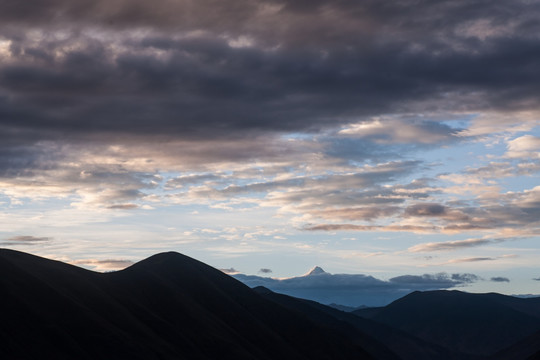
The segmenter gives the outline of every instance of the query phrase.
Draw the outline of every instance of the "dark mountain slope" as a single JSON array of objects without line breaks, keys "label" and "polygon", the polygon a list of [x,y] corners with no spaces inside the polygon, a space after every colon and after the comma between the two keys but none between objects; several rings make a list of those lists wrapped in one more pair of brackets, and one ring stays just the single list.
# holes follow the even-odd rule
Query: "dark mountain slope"
[{"label": "dark mountain slope", "polygon": [[[273,292],[263,287],[258,287],[253,289],[266,298],[275,302],[287,308],[298,312],[318,323],[334,329],[341,334],[352,339],[381,359],[392,359],[397,356],[404,360],[429,360],[433,359],[444,360],[456,360],[475,359],[479,357],[454,352],[440,346],[432,344],[386,325],[345,312],[333,308],[310,300],[301,299]],[[390,354],[387,349],[392,350]]]},{"label": "dark mountain slope", "polygon": [[[534,304],[530,307],[521,301],[526,299],[519,299],[497,294],[473,294],[456,291],[430,291],[428,292],[414,292],[398,300],[379,310],[372,319],[404,331],[425,340],[460,352],[481,355],[491,355],[534,333],[540,329],[540,320],[530,314],[534,312]],[[528,313],[516,310],[516,308],[525,309]]]},{"label": "dark mountain slope", "polygon": [[530,336],[495,354],[491,359],[494,360],[525,360],[540,359],[540,331]]},{"label": "dark mountain slope", "polygon": [[531,297],[523,298],[511,296],[502,295],[497,293],[489,293],[485,294],[476,294],[481,298],[488,299],[499,304],[507,306],[515,310],[540,319],[540,297]]},{"label": "dark mountain slope", "polygon": [[[366,349],[378,359],[396,360],[400,358],[386,347],[369,335],[363,332],[352,324],[337,317],[335,315],[343,312],[320,304],[310,300],[301,299],[273,292],[267,288],[261,287],[257,287],[252,289],[265,298],[301,315],[307,317],[319,325],[333,329],[338,334],[342,337],[348,338],[362,347]],[[319,305],[323,308],[329,308],[325,311],[316,306]],[[352,317],[357,318],[353,314]]]},{"label": "dark mountain slope", "polygon": [[356,344],[335,334],[330,330],[298,314],[263,298],[236,280],[204,264],[177,253],[158,254],[120,272],[103,274],[88,271],[76,267],[14,251],[1,249],[0,254],[0,307],[0,358],[13,359],[53,358],[58,359],[249,359],[366,359],[371,357]]},{"label": "dark mountain slope", "polygon": [[380,312],[385,308],[383,307],[368,307],[366,308],[358,309],[351,312],[352,313],[360,317],[368,319],[372,319],[373,318]]}]

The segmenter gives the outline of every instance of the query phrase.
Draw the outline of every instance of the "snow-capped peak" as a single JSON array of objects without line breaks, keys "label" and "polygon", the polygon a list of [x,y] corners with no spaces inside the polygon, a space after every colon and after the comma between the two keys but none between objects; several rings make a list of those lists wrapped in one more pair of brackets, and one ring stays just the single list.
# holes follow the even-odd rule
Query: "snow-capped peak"
[{"label": "snow-capped peak", "polygon": [[328,274],[320,267],[318,266],[316,266],[310,270],[305,276],[319,275],[324,274]]}]

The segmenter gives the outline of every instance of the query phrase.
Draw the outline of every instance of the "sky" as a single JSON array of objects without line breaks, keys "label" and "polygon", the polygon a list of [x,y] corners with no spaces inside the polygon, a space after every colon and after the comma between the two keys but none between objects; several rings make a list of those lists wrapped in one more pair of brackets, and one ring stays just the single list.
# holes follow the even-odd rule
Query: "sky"
[{"label": "sky", "polygon": [[458,287],[471,292],[495,291],[507,294],[540,294],[540,25],[540,1],[531,0],[470,1],[214,0],[36,0],[30,5],[23,1],[0,1],[0,247],[15,249],[101,271],[117,270],[158,252],[175,250],[229,272],[276,278],[298,277],[317,265],[332,274],[361,274],[386,282],[408,276],[451,281],[434,288]]}]

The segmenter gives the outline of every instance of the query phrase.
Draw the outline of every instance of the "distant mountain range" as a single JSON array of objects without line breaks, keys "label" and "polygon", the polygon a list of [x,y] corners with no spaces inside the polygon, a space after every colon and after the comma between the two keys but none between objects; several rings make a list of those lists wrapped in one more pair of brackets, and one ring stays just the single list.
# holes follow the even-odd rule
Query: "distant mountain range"
[{"label": "distant mountain range", "polygon": [[[511,359],[520,360],[540,358],[540,298],[518,298],[496,294],[471,294],[455,291],[414,292],[384,307],[358,309],[352,312],[346,312],[315,302],[276,293],[264,287],[251,288],[218,270],[183,255],[172,252],[155,255],[124,270],[110,273],[97,273],[59,262],[0,248],[0,359],[317,359],[401,359],[405,360],[452,359]],[[321,270],[315,269],[317,275],[325,274]]]},{"label": "distant mountain range", "polygon": [[372,276],[361,274],[332,274],[325,271],[320,266],[316,266],[304,275],[281,279],[254,275],[236,274],[231,275],[236,279],[251,287],[263,286],[273,291],[301,298],[310,299],[325,304],[337,304],[348,307],[369,306],[381,306],[386,305],[416,290],[435,290],[455,288],[457,286],[462,286],[479,280],[479,277],[473,274],[448,274],[444,273],[417,275],[402,275],[386,280],[378,279]]}]

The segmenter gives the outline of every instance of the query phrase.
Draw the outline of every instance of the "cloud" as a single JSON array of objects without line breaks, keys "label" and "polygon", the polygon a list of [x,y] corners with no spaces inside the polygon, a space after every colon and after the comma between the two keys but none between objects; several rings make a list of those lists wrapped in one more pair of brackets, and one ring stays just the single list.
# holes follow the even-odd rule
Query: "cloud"
[{"label": "cloud", "polygon": [[392,278],[387,281],[378,279],[368,275],[358,274],[331,274],[321,270],[303,276],[281,279],[239,274],[233,275],[236,279],[251,287],[264,286],[274,291],[290,295],[313,300],[324,303],[335,303],[354,306],[364,304],[374,306],[384,305],[406,294],[416,290],[424,290],[447,289],[472,283],[481,279],[473,274],[455,274],[449,275],[445,273],[417,275],[403,275]]},{"label": "cloud", "polygon": [[540,281],[540,277],[536,278],[533,278],[533,280],[538,281]]},{"label": "cloud", "polygon": [[218,269],[221,271],[227,274],[238,274],[238,271],[235,269],[231,267],[232,268],[226,268]]},{"label": "cloud", "polygon": [[266,274],[272,273],[272,270],[267,268],[262,268],[257,272],[261,273]]},{"label": "cloud", "polygon": [[512,239],[496,238],[473,238],[473,239],[439,242],[434,242],[418,244],[413,246],[408,249],[411,252],[443,251],[474,247],[503,242]]},{"label": "cloud", "polygon": [[405,285],[410,287],[419,289],[428,288],[446,288],[454,286],[463,282],[456,279],[454,279],[443,273],[434,275],[429,274],[419,275],[404,275],[396,277],[389,279],[389,282],[401,285]]},{"label": "cloud", "polygon": [[416,204],[409,207],[404,211],[407,216],[442,216],[447,213],[447,209],[445,206],[438,204]]},{"label": "cloud", "polygon": [[38,244],[50,242],[53,239],[49,237],[38,237],[27,235],[17,235],[19,236],[14,236],[1,241],[0,240],[0,244],[4,246],[25,245],[38,245]]},{"label": "cloud", "polygon": [[79,260],[69,262],[74,265],[80,265],[87,266],[97,271],[102,271],[121,270],[134,264],[134,262],[130,260],[126,259],[106,259],[102,260],[96,259],[83,259]]},{"label": "cloud", "polygon": [[107,206],[108,209],[127,210],[130,210],[139,208],[140,207],[136,204],[133,204],[129,203],[127,204],[118,204]]},{"label": "cloud", "polygon": [[457,282],[464,283],[472,283],[480,280],[482,279],[478,276],[474,274],[466,273],[461,274],[459,273],[455,273],[451,275],[451,279]]},{"label": "cloud", "polygon": [[497,260],[497,258],[489,257],[469,257],[467,258],[452,259],[447,263],[464,263],[475,262],[492,261]]},{"label": "cloud", "polygon": [[[248,209],[274,209],[278,217],[288,216],[291,227],[315,231],[381,231],[456,234],[481,238],[419,244],[408,249],[413,252],[463,249],[506,241],[503,233],[538,234],[540,189],[511,189],[499,178],[536,174],[540,169],[538,136],[529,133],[538,125],[539,55],[538,40],[540,5],[529,1],[500,0],[497,4],[484,1],[452,2],[401,1],[388,3],[372,0],[358,2],[233,0],[222,3],[212,1],[42,0],[34,7],[13,4],[0,13],[0,193],[11,206],[50,200],[46,207],[57,207],[55,200],[72,209],[108,210],[109,216],[136,216],[120,210],[155,207],[204,205],[216,211],[230,212]],[[506,155],[476,159],[483,164],[460,171],[454,167],[473,160],[461,153],[469,146],[506,146]]]},{"label": "cloud", "polygon": [[[313,216],[320,218],[332,220],[370,220],[382,217],[388,217],[401,211],[401,208],[397,206],[386,206],[382,204],[378,206],[368,206],[349,208],[328,209],[320,210],[314,210],[310,212]],[[399,202],[399,200],[394,200],[388,199],[388,202]]]},{"label": "cloud", "polygon": [[453,129],[449,126],[435,121],[431,121],[416,119],[399,119],[395,118],[385,119],[376,118],[368,121],[349,125],[340,130],[339,134],[352,136],[360,138],[369,139],[375,142],[385,144],[407,143],[420,144],[430,144],[448,142],[457,135],[460,129]]},{"label": "cloud", "polygon": [[492,277],[490,280],[490,281],[495,282],[510,282],[509,278],[505,277]]},{"label": "cloud", "polygon": [[540,137],[529,135],[525,135],[509,141],[507,146],[508,150],[505,155],[510,158],[540,158]]},{"label": "cloud", "polygon": [[49,241],[52,239],[48,237],[38,237],[25,235],[23,236],[16,236],[8,238],[7,241],[20,242],[38,242]]},{"label": "cloud", "polygon": [[463,274],[455,273],[451,275],[444,273],[440,273],[438,274],[408,275],[403,275],[389,279],[389,282],[404,286],[405,285],[412,289],[418,290],[427,289],[443,289],[475,282],[481,279],[476,275],[467,273]]},{"label": "cloud", "polygon": [[428,233],[437,231],[437,227],[433,226],[400,225],[375,226],[369,225],[340,224],[320,224],[318,225],[309,225],[304,227],[303,230],[314,231],[380,231],[403,232],[403,231],[410,232],[421,233],[425,232]]},{"label": "cloud", "polygon": [[[157,134],[183,138],[247,137],[269,131],[310,131],[342,124],[343,133],[385,142],[434,143],[454,138],[458,129],[420,112],[452,112],[458,107],[460,113],[501,110],[532,109],[538,76],[533,69],[538,53],[533,21],[540,10],[537,5],[506,1],[505,11],[494,5],[476,1],[471,5],[426,4],[409,1],[382,6],[373,1],[349,5],[338,2],[325,2],[311,8],[294,6],[288,1],[279,4],[260,1],[236,0],[224,6],[211,1],[172,2],[162,0],[150,5],[141,1],[83,2],[75,6],[65,1],[47,1],[35,10],[15,6],[2,14],[2,58],[0,76],[4,97],[0,102],[0,109],[11,120],[2,126],[29,142],[36,138],[58,139],[62,133],[85,137],[120,134],[124,136]],[[408,19],[422,15],[422,21],[411,23]],[[447,15],[443,26],[440,20],[443,13]]]}]

